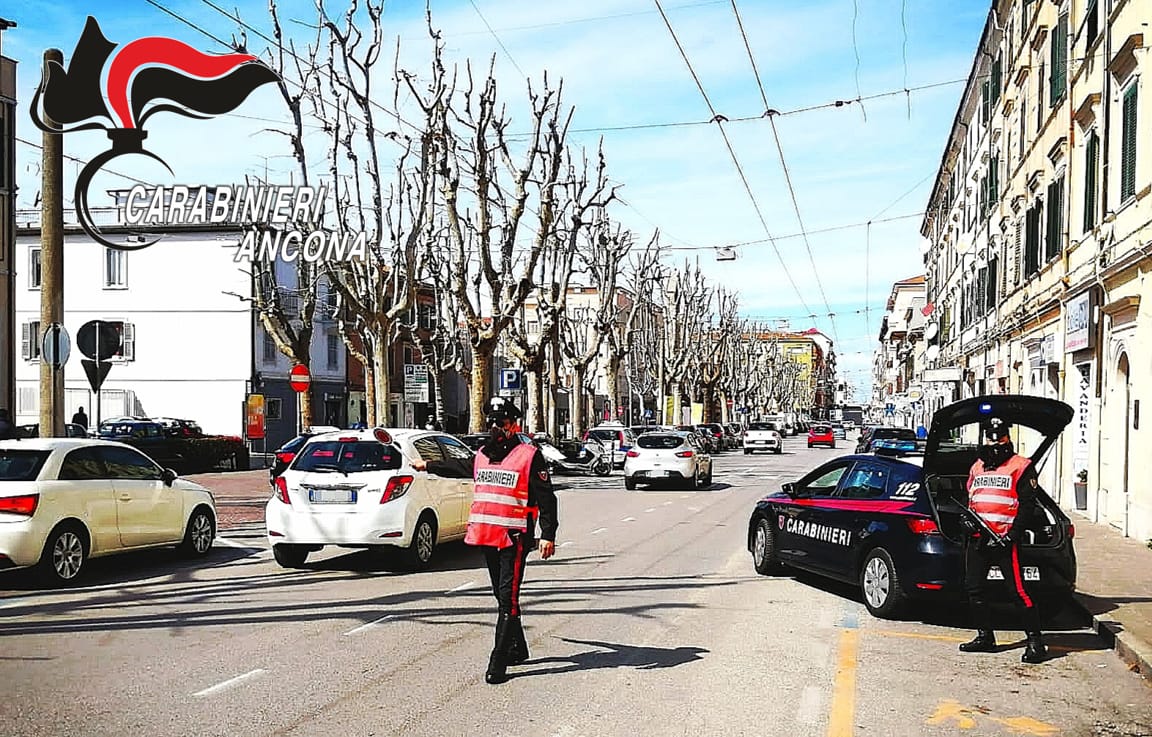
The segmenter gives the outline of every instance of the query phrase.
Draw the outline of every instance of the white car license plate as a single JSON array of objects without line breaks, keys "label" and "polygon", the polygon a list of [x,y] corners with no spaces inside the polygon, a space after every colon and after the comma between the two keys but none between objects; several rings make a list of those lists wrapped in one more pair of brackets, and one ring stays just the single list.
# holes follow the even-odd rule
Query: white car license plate
[{"label": "white car license plate", "polygon": [[356,491],[351,489],[309,489],[309,501],[312,503],[356,503]]},{"label": "white car license plate", "polygon": [[[1039,568],[1034,566],[1022,566],[1023,579],[1026,581],[1040,581],[1040,576]],[[991,566],[987,575],[987,580],[1004,580],[1004,575],[998,566]]]}]

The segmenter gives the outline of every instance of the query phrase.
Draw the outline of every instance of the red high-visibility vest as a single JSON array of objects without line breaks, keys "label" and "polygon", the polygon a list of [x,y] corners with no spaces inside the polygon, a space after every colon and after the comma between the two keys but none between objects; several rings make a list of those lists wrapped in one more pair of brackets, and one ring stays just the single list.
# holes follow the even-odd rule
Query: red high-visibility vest
[{"label": "red high-visibility vest", "polygon": [[528,505],[529,496],[528,489],[532,462],[535,451],[534,445],[519,444],[500,463],[494,463],[481,451],[475,456],[475,488],[465,538],[465,544],[491,546],[501,548],[510,546],[512,542],[508,533],[512,530],[527,531],[529,514],[536,511]]},{"label": "red high-visibility vest", "polygon": [[1017,485],[1021,477],[1030,464],[1029,460],[1019,455],[1014,455],[1007,462],[992,470],[985,470],[983,462],[978,459],[971,468],[969,478],[969,507],[988,524],[991,529],[999,535],[1006,535],[1015,520],[1019,506]]}]

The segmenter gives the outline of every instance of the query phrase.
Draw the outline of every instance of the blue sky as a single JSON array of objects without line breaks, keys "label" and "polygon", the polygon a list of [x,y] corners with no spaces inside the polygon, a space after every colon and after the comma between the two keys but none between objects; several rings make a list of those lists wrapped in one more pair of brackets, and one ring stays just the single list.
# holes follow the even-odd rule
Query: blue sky
[{"label": "blue sky", "polygon": [[[746,316],[790,319],[793,328],[815,326],[836,337],[842,373],[864,393],[870,359],[891,283],[921,272],[919,217],[879,222],[923,210],[964,84],[946,84],[926,90],[778,116],[777,127],[808,238],[786,237],[801,233],[767,119],[727,124],[726,129],[767,225],[766,231],[714,124],[572,134],[571,143],[594,148],[602,135],[612,181],[623,184],[614,217],[644,237],[659,225],[676,258],[698,258],[711,280],[739,291]],[[510,0],[433,0],[433,21],[442,30],[450,63],[470,58],[484,66],[494,53],[499,85],[515,116],[525,98],[526,78],[564,79],[565,101],[575,107],[574,129],[708,120],[711,115],[652,0],[589,0],[580,4]],[[736,0],[770,107],[782,112],[966,78],[989,4],[970,0],[816,0],[800,3]],[[160,115],[150,121],[148,147],[166,159],[181,182],[238,182],[245,173],[286,172],[286,138],[262,131],[271,124],[250,118],[287,119],[278,95],[268,87],[255,93],[235,114],[204,122]],[[19,62],[20,106],[26,111],[37,83],[42,49],[55,46],[70,55],[89,12],[96,16],[109,40],[122,43],[144,35],[172,36],[209,52],[223,47],[143,0],[37,1],[3,11],[19,25],[3,35],[3,53]],[[729,0],[660,0],[716,111],[728,118],[761,115],[764,107]],[[427,57],[422,0],[396,0],[385,8],[385,33],[402,39],[401,63],[421,74]],[[237,26],[201,0],[155,0],[212,34],[228,39]],[[39,187],[37,149],[18,143],[19,204],[31,208]],[[103,132],[70,134],[65,141],[66,153],[84,160],[107,147]],[[157,164],[119,159],[114,168],[152,182],[172,181]],[[268,29],[266,0],[228,0],[249,24]],[[310,0],[280,0],[282,18],[312,20]],[[40,134],[25,113],[18,119],[17,136],[39,143]],[[718,263],[711,248],[754,241],[737,249],[738,260]],[[304,25],[288,22],[285,31],[303,41],[309,33]],[[67,165],[65,188],[69,193],[79,164]],[[870,221],[874,225],[821,233],[813,231]],[[260,53],[265,42],[249,33],[249,49]],[[110,175],[95,186],[126,186]],[[341,12],[344,2],[328,2],[329,13]],[[788,283],[781,257],[800,294]],[[775,236],[780,259],[767,238]]]}]

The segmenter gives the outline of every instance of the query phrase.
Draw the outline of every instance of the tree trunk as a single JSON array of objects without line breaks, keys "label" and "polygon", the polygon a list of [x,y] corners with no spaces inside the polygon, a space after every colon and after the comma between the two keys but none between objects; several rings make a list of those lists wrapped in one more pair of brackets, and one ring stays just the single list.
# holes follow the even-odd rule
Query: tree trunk
[{"label": "tree trunk", "polygon": [[[622,419],[624,416],[620,413],[621,403],[621,397],[619,389],[619,370],[621,362],[620,356],[610,353],[606,361],[606,386],[610,407],[613,414],[612,419]],[[627,399],[625,404],[630,405],[630,399]],[[631,420],[630,415],[627,419]]]},{"label": "tree trunk", "polygon": [[301,427],[307,429],[313,425],[312,416],[312,408],[311,385],[308,390],[298,393],[299,409],[300,409]]},{"label": "tree trunk", "polygon": [[374,373],[371,362],[363,365],[364,376],[365,396],[363,403],[363,421],[366,427],[372,428],[377,426],[376,400],[376,389],[374,381]]},{"label": "tree trunk", "polygon": [[484,430],[485,413],[484,408],[486,402],[490,396],[491,372],[493,357],[493,345],[483,343],[472,347],[472,363],[471,374],[472,378],[469,397],[470,415],[469,421],[470,432],[479,433]]},{"label": "tree trunk", "polygon": [[530,380],[531,400],[531,431],[538,432],[542,430],[544,426],[544,403],[543,380],[543,366],[537,366],[529,375]]},{"label": "tree trunk", "polygon": [[437,422],[442,429],[447,429],[446,421],[444,399],[444,383],[446,375],[446,371],[438,367],[429,367],[435,378],[435,394],[434,413]]},{"label": "tree trunk", "polygon": [[551,354],[551,358],[548,362],[550,403],[548,421],[548,433],[554,439],[559,438],[559,422],[558,411],[559,400],[559,370],[560,360],[555,331],[548,337]]},{"label": "tree trunk", "polygon": [[570,416],[574,437],[579,439],[586,428],[584,416],[584,388],[583,384],[585,372],[585,368],[576,364],[572,369],[572,388],[570,394]]},{"label": "tree trunk", "polygon": [[374,390],[374,408],[376,415],[374,426],[386,426],[390,425],[389,409],[388,404],[390,374],[388,370],[388,353],[389,347],[387,341],[374,340],[371,353],[372,365],[371,373]]}]

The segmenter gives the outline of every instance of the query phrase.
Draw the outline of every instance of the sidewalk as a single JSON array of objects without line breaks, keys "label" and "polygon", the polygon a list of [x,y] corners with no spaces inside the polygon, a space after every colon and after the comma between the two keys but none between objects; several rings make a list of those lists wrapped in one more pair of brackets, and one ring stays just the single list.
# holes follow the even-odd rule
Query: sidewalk
[{"label": "sidewalk", "polygon": [[1125,537],[1107,525],[1093,523],[1079,512],[1069,512],[1076,529],[1075,544],[1078,568],[1076,601],[1092,616],[1095,630],[1113,646],[1119,656],[1146,677],[1152,678],[1152,552],[1144,542]]},{"label": "sidewalk", "polygon": [[[1078,561],[1077,603],[1091,615],[1097,632],[1114,647],[1118,655],[1145,676],[1152,678],[1152,552],[1143,542],[1128,538],[1106,525],[1096,524],[1076,511],[1069,514],[1076,527],[1075,547]],[[216,498],[219,530],[225,531],[251,527],[264,523],[264,507],[271,495],[267,469],[241,472],[197,474],[186,477],[210,489]]]}]

